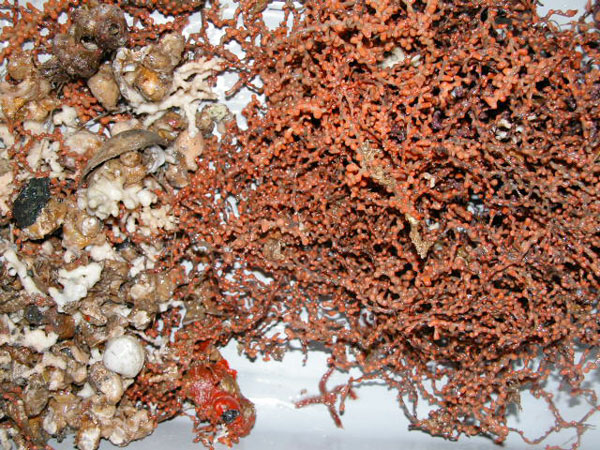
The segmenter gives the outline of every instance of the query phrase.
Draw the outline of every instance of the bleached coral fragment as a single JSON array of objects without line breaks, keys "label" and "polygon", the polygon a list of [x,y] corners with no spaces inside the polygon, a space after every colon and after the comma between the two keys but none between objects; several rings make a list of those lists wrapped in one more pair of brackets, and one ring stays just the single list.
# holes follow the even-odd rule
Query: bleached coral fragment
[{"label": "bleached coral fragment", "polygon": [[73,106],[64,105],[61,109],[54,113],[52,119],[54,126],[64,126],[71,129],[75,129],[78,125],[78,116],[77,111]]},{"label": "bleached coral fragment", "polygon": [[69,149],[69,151],[73,152],[79,155],[83,155],[87,153],[94,154],[101,146],[104,140],[99,135],[86,130],[82,130],[68,136],[65,140],[65,147]]},{"label": "bleached coral fragment", "polygon": [[15,139],[13,135],[10,131],[7,125],[3,123],[0,123],[0,141],[2,141],[2,147],[7,148],[5,147],[10,147],[15,144]]},{"label": "bleached coral fragment", "polygon": [[32,278],[28,273],[28,268],[26,264],[19,260],[15,251],[7,242],[0,242],[0,250],[4,244],[5,249],[0,259],[7,263],[9,270],[14,272],[18,276],[28,295],[44,295],[37,286]]},{"label": "bleached coral fragment", "polygon": [[62,311],[65,305],[72,302],[78,301],[85,297],[90,289],[100,280],[100,276],[102,271],[102,266],[98,263],[94,262],[87,265],[80,266],[70,271],[61,268],[58,273],[58,282],[64,286],[62,292],[52,286],[47,290],[56,303],[59,311]]},{"label": "bleached coral fragment", "polygon": [[177,219],[174,215],[170,206],[168,205],[163,205],[157,208],[153,208],[149,206],[143,206],[140,211],[135,211],[127,218],[126,225],[126,230],[130,233],[139,232],[146,236],[150,236],[156,233],[160,230],[171,231],[175,229],[177,223]]},{"label": "bleached coral fragment", "polygon": [[125,187],[123,179],[112,179],[102,176],[98,176],[91,184],[87,192],[87,205],[95,216],[103,220],[110,216],[118,217],[119,211],[119,203],[122,202],[126,208],[132,210],[137,208],[139,204],[148,206],[156,200],[156,195],[150,191],[146,190],[138,183]]},{"label": "bleached coral fragment", "polygon": [[401,47],[395,47],[385,59],[378,64],[382,68],[392,68],[397,65],[403,63],[407,58],[406,54]]},{"label": "bleached coral fragment", "polygon": [[6,172],[0,175],[0,214],[5,215],[10,212],[10,208],[8,204],[12,193],[13,188],[12,183],[14,178],[12,171],[8,170]]},{"label": "bleached coral fragment", "polygon": [[43,134],[49,131],[49,127],[48,127],[46,122],[37,121],[31,120],[24,120],[23,123],[23,129],[35,135]]},{"label": "bleached coral fragment", "polygon": [[[7,314],[0,316],[0,328],[5,328],[9,333],[0,333],[0,346],[9,343],[16,343],[25,347],[31,348],[40,353],[44,352],[57,342],[58,336],[55,332],[47,332],[41,328],[37,328],[32,330],[27,328],[21,329],[18,324],[13,321]],[[36,367],[32,370],[24,365],[20,371],[23,378],[27,378],[31,374],[36,372]]]},{"label": "bleached coral fragment", "polygon": [[34,171],[45,169],[50,169],[49,177],[53,178],[64,179],[66,175],[62,166],[59,161],[58,151],[59,149],[59,142],[51,142],[46,139],[34,143],[26,159],[30,167]]},{"label": "bleached coral fragment", "polygon": [[140,215],[141,220],[153,233],[160,229],[167,231],[171,231],[175,229],[176,219],[172,212],[172,210],[169,205],[164,205],[158,208],[144,207]]},{"label": "bleached coral fragment", "polygon": [[198,131],[195,122],[195,116],[199,104],[205,100],[213,100],[217,97],[212,91],[208,78],[221,68],[220,61],[214,58],[210,60],[202,57],[184,64],[174,70],[171,86],[164,97],[158,101],[148,101],[135,87],[135,74],[143,60],[154,47],[148,46],[136,51],[125,48],[119,49],[113,63],[113,70],[122,95],[137,114],[148,114],[143,124],[147,127],[172,108],[179,108],[184,112],[188,122],[188,131],[194,136]]},{"label": "bleached coral fragment", "polygon": [[56,333],[52,332],[46,333],[43,329],[39,329],[29,330],[25,329],[22,338],[20,342],[23,346],[31,348],[35,350],[40,353],[44,352],[57,342],[58,336]]},{"label": "bleached coral fragment", "polygon": [[134,277],[141,272],[146,269],[151,268],[146,266],[146,263],[147,259],[145,256],[141,256],[131,261],[131,267],[129,271],[129,275],[130,277]]},{"label": "bleached coral fragment", "polygon": [[106,241],[103,245],[92,245],[85,249],[89,251],[90,256],[94,261],[99,262],[107,260],[122,260],[114,248]]},{"label": "bleached coral fragment", "polygon": [[119,213],[118,203],[124,198],[124,192],[122,180],[110,180],[105,177],[97,177],[87,190],[87,204],[93,214],[103,220],[111,216],[117,217]]},{"label": "bleached coral fragment", "polygon": [[100,167],[90,178],[90,184],[84,196],[78,199],[79,206],[88,208],[89,213],[103,220],[110,216],[117,217],[119,213],[119,204],[121,203],[129,210],[134,210],[140,206],[147,207],[157,201],[157,196],[153,191],[158,185],[147,179],[141,182],[140,178],[146,173],[146,169],[137,166],[133,167],[126,166],[122,163],[121,159],[110,160]]}]

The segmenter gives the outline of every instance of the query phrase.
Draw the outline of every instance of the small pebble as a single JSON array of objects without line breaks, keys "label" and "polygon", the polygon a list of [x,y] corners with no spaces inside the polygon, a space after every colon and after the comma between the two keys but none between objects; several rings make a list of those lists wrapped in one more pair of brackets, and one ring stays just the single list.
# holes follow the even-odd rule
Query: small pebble
[{"label": "small pebble", "polygon": [[144,365],[145,355],[144,349],[137,339],[131,336],[123,335],[109,340],[106,345],[103,360],[105,367],[110,370],[126,377],[133,378],[138,374]]}]

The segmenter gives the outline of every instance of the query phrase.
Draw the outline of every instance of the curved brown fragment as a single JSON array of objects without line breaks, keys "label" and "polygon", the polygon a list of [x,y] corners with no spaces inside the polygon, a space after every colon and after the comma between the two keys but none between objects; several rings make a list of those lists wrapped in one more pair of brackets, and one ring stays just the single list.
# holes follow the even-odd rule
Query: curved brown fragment
[{"label": "curved brown fragment", "polygon": [[92,171],[105,162],[109,160],[131,151],[140,151],[152,145],[157,145],[166,146],[166,141],[154,132],[146,130],[135,129],[133,130],[127,130],[120,133],[107,140],[97,153],[89,160],[81,176],[80,185]]}]

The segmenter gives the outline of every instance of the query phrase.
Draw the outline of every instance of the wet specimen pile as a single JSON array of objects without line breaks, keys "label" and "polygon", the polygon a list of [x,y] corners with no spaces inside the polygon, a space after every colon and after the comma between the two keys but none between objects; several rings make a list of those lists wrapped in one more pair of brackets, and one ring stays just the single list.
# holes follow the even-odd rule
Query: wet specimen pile
[{"label": "wet specimen pile", "polygon": [[[151,242],[153,259],[145,274],[170,274],[169,300],[124,297],[124,307],[152,313],[140,336],[157,352],[126,389],[123,404],[150,411],[157,421],[181,412],[183,398],[194,399],[189,379],[233,376],[211,349],[235,337],[248,356],[281,359],[291,343],[325,346],[331,353],[318,395],[299,404],[324,403],[337,423],[353,387],[374,380],[386,382],[415,429],[454,440],[462,435],[486,435],[501,443],[513,431],[535,444],[558,430],[573,429],[575,449],[591,417],[600,408],[596,392],[584,382],[585,373],[596,369],[600,339],[600,195],[600,93],[598,3],[594,3],[578,24],[560,28],[549,17],[539,18],[534,1],[477,0],[473,1],[312,1],[280,3],[286,18],[275,30],[266,26],[262,15],[268,1],[240,0],[233,18],[224,18],[218,2],[120,1],[123,10],[137,19],[128,36],[128,48],[99,52],[90,45],[90,34],[69,32],[70,22],[58,26],[55,11],[73,11],[74,4],[48,1],[44,15],[19,24],[2,59],[9,58],[28,40],[55,58],[36,66],[36,75],[56,93],[42,106],[50,111],[65,103],[76,110],[78,125],[97,117],[99,132],[136,117],[144,130],[154,129],[161,139],[180,143],[159,166],[147,165],[142,179],[157,198],[136,213],[124,199],[113,211],[89,200],[93,184],[117,162],[131,164],[124,154],[105,162],[90,151],[74,155],[64,148],[62,131],[55,129],[43,136],[59,143],[58,161],[71,161],[66,176],[53,175],[52,158],[35,170],[26,169],[33,144],[22,124],[24,109],[2,110],[15,144],[7,144],[12,174],[52,178],[51,189],[59,205],[86,194],[88,212],[101,220],[110,245],[129,243],[142,254]],[[182,65],[201,60],[207,73],[225,69],[239,75],[228,95],[247,89],[256,94],[243,111],[247,125],[240,126],[220,108],[195,112],[199,104],[213,100],[207,87],[200,102],[163,101],[173,83],[187,81],[175,75],[179,62],[158,64],[139,48],[161,41],[166,47],[171,32],[180,33],[190,12],[202,8],[202,29],[185,40]],[[540,437],[509,427],[507,416],[525,390],[544,400],[556,423]],[[545,385],[551,376],[560,376],[563,389],[590,405],[587,413],[578,420],[565,419]],[[6,214],[2,240],[11,244],[9,256],[35,252],[39,241],[25,240],[13,227],[16,215]],[[24,441],[51,435],[33,415],[28,428],[7,413],[3,426]],[[80,81],[89,74],[113,74],[118,87],[115,100],[95,98],[91,84]],[[198,417],[210,423],[197,437],[210,446],[225,415],[214,416],[210,408]],[[326,383],[332,372],[359,369],[362,375],[329,390]],[[69,40],[80,43],[89,65],[59,54]],[[181,133],[203,138],[201,151],[185,153]],[[159,208],[169,220],[144,232],[144,217],[157,217]],[[176,20],[157,26],[148,13],[154,8]],[[225,32],[219,44],[209,41],[208,24]],[[51,30],[46,37],[25,25],[41,21]],[[248,431],[246,423],[224,440],[231,444]],[[65,248],[64,226],[48,238]],[[13,398],[28,388],[27,380],[14,383]],[[85,265],[92,255],[89,243],[81,247]],[[184,328],[167,344],[172,329],[183,321]],[[125,277],[118,289],[126,292],[134,281]],[[428,403],[431,412],[418,416],[417,406]],[[15,324],[19,311],[1,311]],[[140,64],[133,77],[127,73],[132,60]],[[6,202],[13,205],[20,190],[13,191]],[[154,152],[136,152],[147,162]],[[172,384],[164,385],[165,374],[174,374]],[[26,294],[24,304],[42,301]],[[239,389],[223,387],[240,400]],[[211,133],[215,121],[219,121],[220,135]],[[52,311],[54,295],[43,304]],[[99,62],[112,61],[104,72]],[[242,58],[231,50],[242,48]]]}]

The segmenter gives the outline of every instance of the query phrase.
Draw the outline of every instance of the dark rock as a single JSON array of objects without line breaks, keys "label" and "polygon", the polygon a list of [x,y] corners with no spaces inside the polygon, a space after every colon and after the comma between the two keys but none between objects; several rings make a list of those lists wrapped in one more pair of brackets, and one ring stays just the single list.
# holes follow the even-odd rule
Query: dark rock
[{"label": "dark rock", "polygon": [[42,324],[44,320],[44,316],[37,306],[33,304],[30,304],[25,307],[24,313],[24,317],[30,325],[38,325]]},{"label": "dark rock", "polygon": [[12,214],[18,228],[25,228],[34,224],[38,216],[50,199],[50,180],[47,178],[33,178],[29,180],[27,184],[20,193],[13,205]]}]

